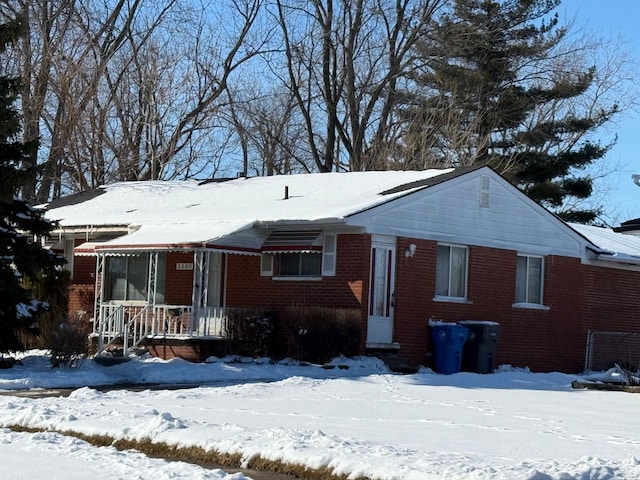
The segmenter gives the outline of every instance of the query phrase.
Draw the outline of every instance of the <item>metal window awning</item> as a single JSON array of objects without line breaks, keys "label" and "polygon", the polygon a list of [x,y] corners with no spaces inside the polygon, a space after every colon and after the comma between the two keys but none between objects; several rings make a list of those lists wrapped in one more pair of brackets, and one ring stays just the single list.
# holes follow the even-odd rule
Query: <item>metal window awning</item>
[{"label": "metal window awning", "polygon": [[95,256],[97,253],[96,248],[112,240],[117,237],[111,236],[101,236],[94,239],[86,241],[74,247],[74,255],[79,256]]},{"label": "metal window awning", "polygon": [[321,231],[275,231],[269,236],[262,245],[261,250],[264,253],[322,253],[322,244]]}]

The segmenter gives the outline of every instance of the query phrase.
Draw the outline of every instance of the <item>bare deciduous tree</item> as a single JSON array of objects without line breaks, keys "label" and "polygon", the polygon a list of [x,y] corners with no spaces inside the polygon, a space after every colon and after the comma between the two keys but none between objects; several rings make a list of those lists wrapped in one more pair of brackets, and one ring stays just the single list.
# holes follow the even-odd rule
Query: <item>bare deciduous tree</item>
[{"label": "bare deciduous tree", "polygon": [[237,91],[229,94],[228,112],[241,146],[243,161],[243,174],[248,175],[268,176],[277,174],[306,173],[314,170],[314,165],[311,161],[304,141],[305,135],[304,123],[298,114],[295,99],[290,90],[284,88],[261,91],[265,86],[254,84],[243,89],[244,95]]},{"label": "bare deciduous tree", "polygon": [[139,180],[211,175],[229,134],[220,130],[217,120],[230,78],[238,68],[254,57],[268,40],[267,29],[258,36],[251,31],[261,9],[261,0],[235,0],[197,4],[182,0],[151,2],[116,0],[100,3],[75,0],[33,2],[28,0],[16,0],[5,5],[4,13],[23,12],[29,17],[30,37],[21,47],[22,56],[13,59],[13,67],[25,80],[23,98],[24,138],[40,138],[40,148],[32,153],[31,163],[43,165],[40,177],[24,187],[23,196],[33,201],[43,202],[66,191],[79,191],[117,180]]},{"label": "bare deciduous tree", "polygon": [[281,28],[282,38],[287,65],[285,83],[292,91],[305,122],[310,152],[319,171],[330,171],[335,169],[364,170],[387,167],[382,151],[393,131],[393,116],[397,99],[398,85],[412,65],[410,59],[413,46],[428,26],[437,11],[445,4],[446,0],[401,0],[393,3],[380,0],[315,0],[311,2],[295,0],[276,0],[275,15]]}]

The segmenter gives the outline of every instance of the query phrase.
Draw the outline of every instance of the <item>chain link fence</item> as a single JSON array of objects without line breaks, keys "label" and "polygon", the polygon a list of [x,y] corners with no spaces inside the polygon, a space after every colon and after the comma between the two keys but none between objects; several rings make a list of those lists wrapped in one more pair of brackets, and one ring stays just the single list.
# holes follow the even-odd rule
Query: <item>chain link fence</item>
[{"label": "chain link fence", "polygon": [[589,331],[587,338],[587,344],[585,362],[585,371],[600,371],[609,369],[616,363],[632,371],[637,371],[640,367],[640,332],[611,332]]}]

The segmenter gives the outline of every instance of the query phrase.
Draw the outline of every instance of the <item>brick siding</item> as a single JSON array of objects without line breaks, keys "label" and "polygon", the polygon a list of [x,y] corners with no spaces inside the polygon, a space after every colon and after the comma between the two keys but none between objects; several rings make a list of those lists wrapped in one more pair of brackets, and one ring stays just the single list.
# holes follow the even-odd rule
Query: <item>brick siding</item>
[{"label": "brick siding", "polygon": [[[416,364],[431,365],[429,353],[433,348],[428,323],[430,318],[451,322],[462,320],[488,320],[500,323],[501,333],[496,354],[496,365],[509,364],[518,367],[528,367],[535,371],[550,371],[579,372],[583,366],[587,331],[591,330],[622,331],[640,331],[638,319],[640,272],[584,265],[576,258],[546,256],[544,262],[544,309],[514,307],[517,251],[469,246],[468,303],[434,301],[437,242],[399,237],[397,246],[396,285],[393,340],[401,345],[400,354]],[[337,275],[319,280],[289,281],[260,276],[260,256],[226,255],[226,307],[257,308],[275,312],[280,322],[284,322],[287,307],[298,305],[360,309],[362,316],[361,352],[364,352],[366,325],[371,239],[369,235],[343,234],[337,236]],[[172,304],[191,304],[193,270],[176,270],[177,263],[193,263],[192,253],[168,252],[167,257],[166,302]],[[92,311],[95,257],[76,257],[74,265],[74,284],[70,293],[70,311]],[[404,252],[412,242],[417,248],[413,257],[405,257]]]}]

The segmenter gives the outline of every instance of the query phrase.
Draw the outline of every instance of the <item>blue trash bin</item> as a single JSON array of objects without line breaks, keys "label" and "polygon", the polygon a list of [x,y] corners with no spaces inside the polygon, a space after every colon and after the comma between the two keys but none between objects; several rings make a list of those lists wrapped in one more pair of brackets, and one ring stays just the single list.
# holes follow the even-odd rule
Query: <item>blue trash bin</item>
[{"label": "blue trash bin", "polygon": [[440,323],[431,325],[431,332],[435,345],[435,361],[437,373],[450,374],[461,372],[462,353],[464,345],[468,335],[468,329],[462,325],[451,323]]}]

